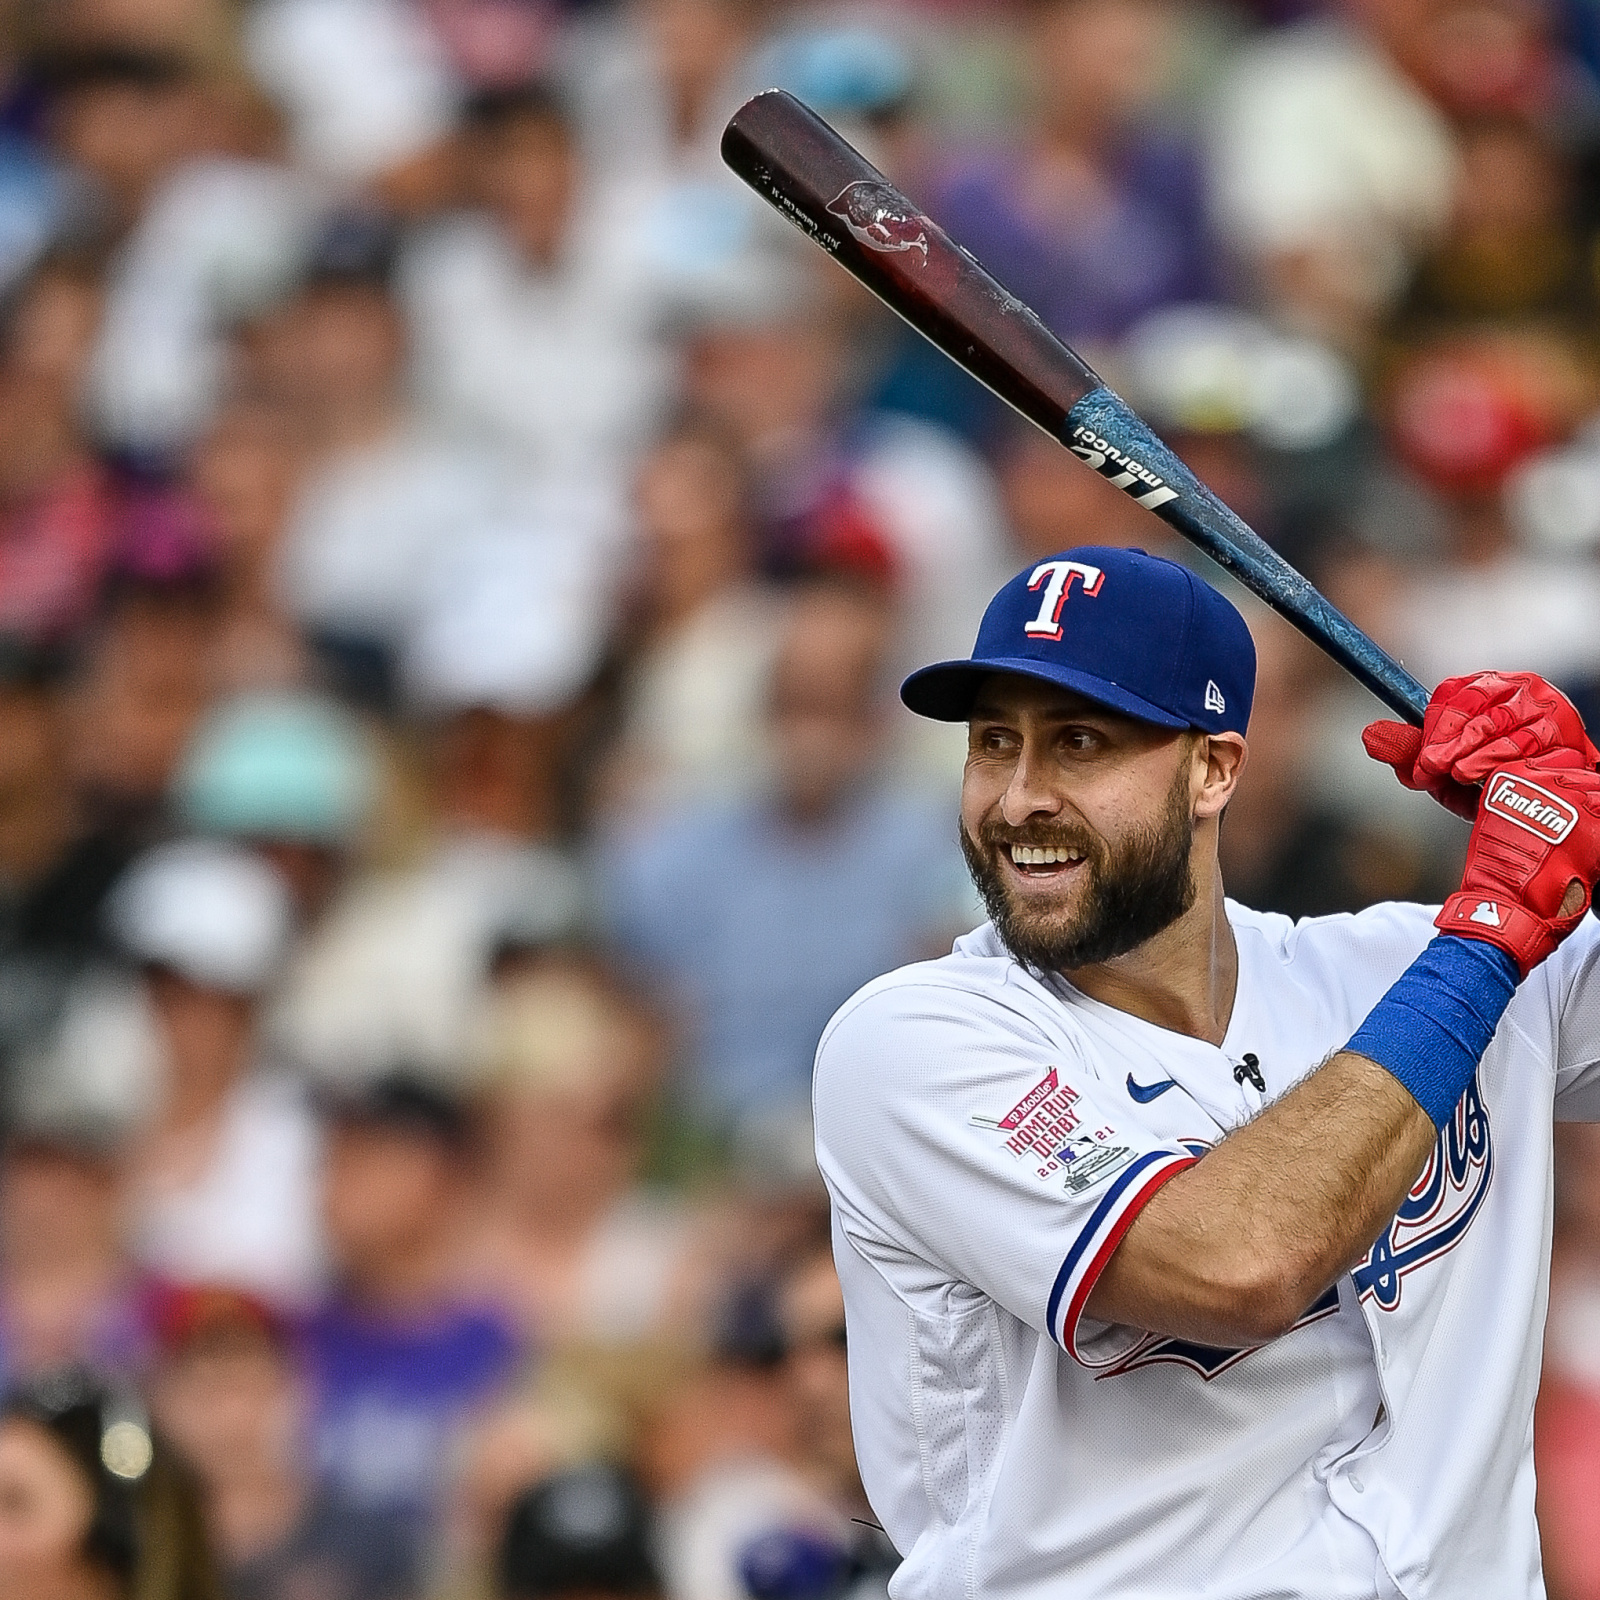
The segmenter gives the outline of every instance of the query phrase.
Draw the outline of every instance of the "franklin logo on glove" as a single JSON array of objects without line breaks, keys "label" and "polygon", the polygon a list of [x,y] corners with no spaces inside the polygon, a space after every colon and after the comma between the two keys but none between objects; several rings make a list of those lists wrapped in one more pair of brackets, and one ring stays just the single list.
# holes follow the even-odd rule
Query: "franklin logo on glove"
[{"label": "franklin logo on glove", "polygon": [[1577,822],[1577,813],[1574,808],[1537,785],[1502,775],[1493,781],[1485,805],[1507,819],[1554,843],[1561,843]]}]

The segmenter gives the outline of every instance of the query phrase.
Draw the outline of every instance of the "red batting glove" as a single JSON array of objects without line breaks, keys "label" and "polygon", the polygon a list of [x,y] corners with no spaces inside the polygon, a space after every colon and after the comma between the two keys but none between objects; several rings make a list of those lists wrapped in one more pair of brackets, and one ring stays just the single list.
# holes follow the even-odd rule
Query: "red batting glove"
[{"label": "red batting glove", "polygon": [[[1590,906],[1592,884],[1600,874],[1600,773],[1524,760],[1501,768],[1488,776],[1470,839],[1461,888],[1446,901],[1434,924],[1446,933],[1494,943],[1511,955],[1523,978],[1570,933]],[[1561,911],[1572,883],[1581,884],[1582,900],[1575,910]]]},{"label": "red batting glove", "polygon": [[1492,770],[1511,762],[1539,758],[1559,767],[1594,769],[1600,759],[1575,708],[1557,689],[1535,674],[1487,672],[1444,680],[1431,696],[1422,729],[1394,721],[1375,721],[1364,730],[1363,741],[1370,756],[1392,766],[1405,787],[1428,792],[1449,809],[1470,820],[1475,816],[1479,797],[1476,787]]}]

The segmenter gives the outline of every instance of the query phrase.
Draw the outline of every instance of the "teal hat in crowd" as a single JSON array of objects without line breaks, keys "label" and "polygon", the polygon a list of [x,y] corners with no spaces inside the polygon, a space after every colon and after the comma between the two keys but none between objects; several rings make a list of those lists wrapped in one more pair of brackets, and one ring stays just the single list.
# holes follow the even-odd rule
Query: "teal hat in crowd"
[{"label": "teal hat in crowd", "polygon": [[354,842],[366,820],[376,785],[375,761],[369,737],[359,721],[335,703],[312,695],[286,693],[240,697],[218,708],[201,725],[191,743],[176,779],[176,800],[182,821],[198,831],[244,838],[292,842],[342,848]]}]

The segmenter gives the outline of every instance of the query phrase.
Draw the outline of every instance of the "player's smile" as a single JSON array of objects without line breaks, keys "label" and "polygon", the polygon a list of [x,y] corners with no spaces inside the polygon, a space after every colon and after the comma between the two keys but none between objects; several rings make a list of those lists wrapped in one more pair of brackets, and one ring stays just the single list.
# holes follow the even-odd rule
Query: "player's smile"
[{"label": "player's smile", "polygon": [[1085,869],[1091,865],[1091,854],[1079,845],[1021,843],[998,840],[985,833],[982,840],[1013,891],[1036,901],[1043,901],[1047,891],[1057,891],[1049,896],[1051,904],[1057,900],[1059,891],[1085,876]]},{"label": "player's smile", "polygon": [[1058,879],[1066,877],[1072,869],[1082,865],[1087,858],[1081,850],[1068,847],[1048,846],[1039,847],[1013,843],[1009,848],[1008,854],[1011,862],[1021,875],[1027,878]]}]

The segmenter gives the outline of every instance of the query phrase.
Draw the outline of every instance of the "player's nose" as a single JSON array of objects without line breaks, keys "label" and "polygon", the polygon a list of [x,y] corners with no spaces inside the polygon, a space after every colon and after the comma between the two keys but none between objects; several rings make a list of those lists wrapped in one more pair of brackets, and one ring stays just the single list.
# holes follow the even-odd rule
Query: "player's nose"
[{"label": "player's nose", "polygon": [[1000,801],[1001,816],[1009,827],[1017,827],[1031,818],[1043,815],[1055,816],[1063,809],[1063,798],[1049,782],[1049,764],[1035,758],[1025,747],[1013,768],[1008,783]]}]

